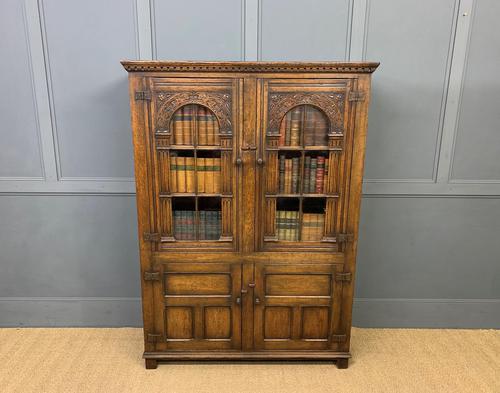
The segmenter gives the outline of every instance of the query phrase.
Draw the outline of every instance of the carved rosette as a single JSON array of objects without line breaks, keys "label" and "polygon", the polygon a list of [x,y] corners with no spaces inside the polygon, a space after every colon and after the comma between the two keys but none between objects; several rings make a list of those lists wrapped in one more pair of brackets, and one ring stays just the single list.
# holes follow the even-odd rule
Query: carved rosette
[{"label": "carved rosette", "polygon": [[221,134],[232,134],[231,106],[231,94],[228,92],[161,92],[156,94],[155,99],[155,118],[156,132],[163,133],[169,133],[170,122],[175,111],[185,105],[192,104],[198,104],[206,107],[212,111],[217,117]]},{"label": "carved rosette", "polygon": [[296,106],[303,105],[311,105],[316,107],[322,111],[328,118],[330,127],[328,132],[336,134],[343,134],[344,125],[345,94],[337,92],[323,93],[318,92],[310,93],[306,92],[294,93],[281,93],[273,93],[269,94],[268,105],[268,111],[269,117],[267,130],[267,134],[279,134],[280,124],[286,113]]}]

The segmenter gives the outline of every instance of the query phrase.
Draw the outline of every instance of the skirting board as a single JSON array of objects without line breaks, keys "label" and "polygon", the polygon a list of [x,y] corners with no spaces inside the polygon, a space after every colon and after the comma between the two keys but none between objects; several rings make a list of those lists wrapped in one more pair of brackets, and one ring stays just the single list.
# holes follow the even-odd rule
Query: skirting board
[{"label": "skirting board", "polygon": [[[413,328],[500,328],[500,299],[377,299],[357,298],[354,302],[354,315],[353,326],[360,327]],[[32,327],[39,326],[62,327],[66,326],[83,327],[103,327],[142,326],[140,298],[100,297],[0,297],[0,327]]]}]

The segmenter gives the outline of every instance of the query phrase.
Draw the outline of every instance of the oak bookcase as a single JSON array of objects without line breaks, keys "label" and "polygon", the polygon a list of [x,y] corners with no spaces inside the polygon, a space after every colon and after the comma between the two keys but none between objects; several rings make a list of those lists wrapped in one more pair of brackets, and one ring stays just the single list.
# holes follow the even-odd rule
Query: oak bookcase
[{"label": "oak bookcase", "polygon": [[371,75],[379,63],[212,62],[122,61],[129,74],[131,113],[134,144],[146,367],[156,369],[158,361],[179,360],[265,360],[270,359],[333,360],[340,369],[348,366],[358,227]]}]

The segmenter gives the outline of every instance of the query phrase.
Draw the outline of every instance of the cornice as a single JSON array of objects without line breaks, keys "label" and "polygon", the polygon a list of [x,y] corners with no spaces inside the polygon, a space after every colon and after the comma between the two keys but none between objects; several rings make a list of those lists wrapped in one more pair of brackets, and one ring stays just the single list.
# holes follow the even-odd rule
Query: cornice
[{"label": "cornice", "polygon": [[184,61],[180,62],[176,61],[130,61],[124,60],[121,63],[128,72],[182,72],[186,71],[193,72],[224,72],[267,73],[280,72],[303,73],[311,72],[318,73],[373,73],[380,63],[376,62],[194,62]]}]

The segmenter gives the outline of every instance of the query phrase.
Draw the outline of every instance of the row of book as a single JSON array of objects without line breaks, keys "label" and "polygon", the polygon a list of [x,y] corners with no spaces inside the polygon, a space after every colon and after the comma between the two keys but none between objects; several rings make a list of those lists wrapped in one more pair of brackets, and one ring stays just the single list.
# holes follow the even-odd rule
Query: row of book
[{"label": "row of book", "polygon": [[196,105],[186,105],[175,112],[172,118],[172,124],[171,126],[173,138],[173,144],[178,145],[194,145],[194,137],[196,132],[198,145],[220,145],[218,120],[214,114],[208,109],[204,107]]},{"label": "row of book", "polygon": [[279,146],[302,146],[302,133],[303,135],[303,143],[307,146],[326,146],[328,135],[328,122],[324,114],[318,109],[312,106],[305,105],[294,108],[287,113],[280,126],[280,133]]},{"label": "row of book", "polygon": [[[303,193],[323,193],[325,184],[328,174],[328,160],[323,156],[319,155],[314,157],[310,156],[305,156],[304,161],[304,174],[302,190]],[[300,157],[287,158],[284,154],[279,156],[279,194],[294,194],[300,192]]]},{"label": "row of book", "polygon": [[186,210],[173,210],[174,223],[174,235],[177,240],[217,240],[220,238],[222,225],[222,218],[221,211],[207,210],[202,210],[198,211],[198,232],[196,229],[196,211]]},{"label": "row of book", "polygon": [[276,213],[276,230],[278,239],[284,241],[319,241],[323,238],[324,219],[325,215],[320,213],[302,213],[302,225],[300,228],[300,216],[298,211],[292,211],[278,210]]},{"label": "row of book", "polygon": [[170,166],[171,192],[181,192],[191,193],[195,192],[202,193],[221,193],[221,159],[219,158],[181,157],[177,156],[173,151],[170,158]]}]

